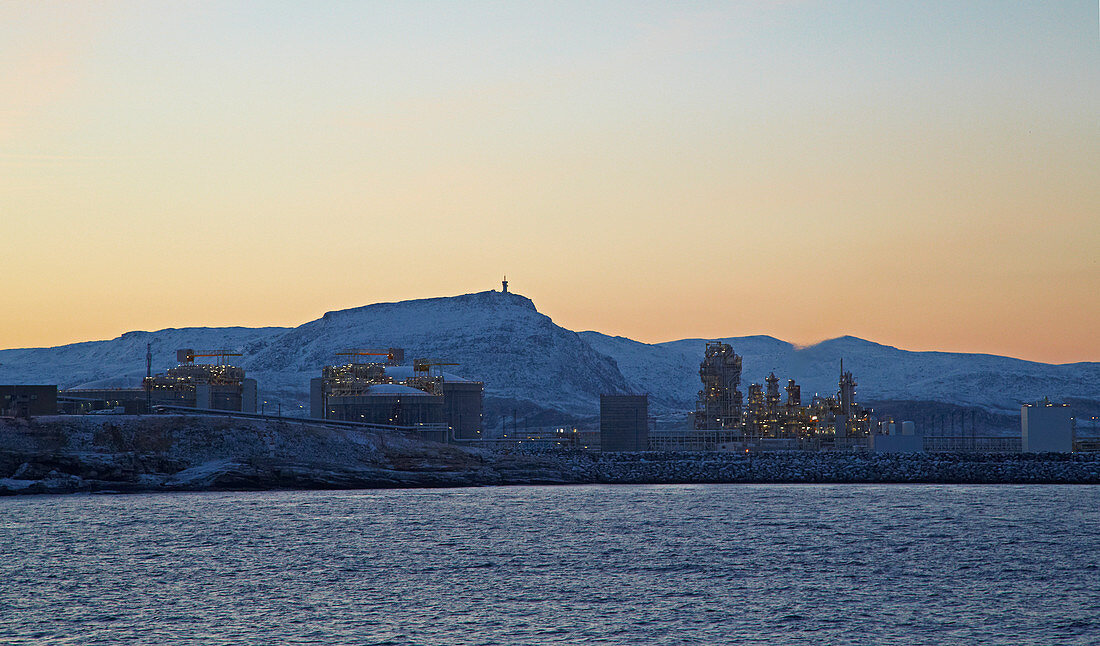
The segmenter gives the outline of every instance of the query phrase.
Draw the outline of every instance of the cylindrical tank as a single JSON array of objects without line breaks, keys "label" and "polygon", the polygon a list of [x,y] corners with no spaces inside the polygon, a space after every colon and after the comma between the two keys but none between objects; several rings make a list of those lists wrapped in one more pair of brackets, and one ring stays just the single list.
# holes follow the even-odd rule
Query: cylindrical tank
[{"label": "cylindrical tank", "polygon": [[326,417],[330,419],[387,425],[410,426],[425,424],[441,424],[443,420],[443,397],[398,384],[379,384],[370,386],[366,394],[350,396],[331,396],[326,399]]}]

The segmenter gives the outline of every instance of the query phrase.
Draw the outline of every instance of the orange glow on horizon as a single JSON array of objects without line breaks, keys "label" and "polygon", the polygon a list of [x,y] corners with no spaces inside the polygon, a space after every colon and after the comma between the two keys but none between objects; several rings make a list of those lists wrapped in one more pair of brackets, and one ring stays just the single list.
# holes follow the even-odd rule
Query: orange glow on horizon
[{"label": "orange glow on horizon", "polygon": [[0,205],[4,238],[0,349],[112,338],[131,330],[194,326],[297,326],[330,311],[373,303],[498,289],[501,274],[559,325],[653,342],[765,334],[802,345],[847,334],[905,349],[992,353],[1045,362],[1100,361],[1100,72],[1096,6],[1005,6],[994,17],[971,5],[763,3],[636,7],[612,2],[600,5],[469,7],[343,5],[323,11],[294,3],[256,6],[180,2],[150,13],[140,5],[80,6],[17,3],[0,6],[7,37],[0,45]]}]

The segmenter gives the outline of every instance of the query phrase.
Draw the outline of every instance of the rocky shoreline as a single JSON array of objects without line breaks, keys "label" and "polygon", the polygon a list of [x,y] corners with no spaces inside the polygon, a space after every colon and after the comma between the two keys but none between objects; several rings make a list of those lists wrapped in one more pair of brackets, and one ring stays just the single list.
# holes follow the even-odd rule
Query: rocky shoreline
[{"label": "rocky shoreline", "polygon": [[0,421],[0,494],[312,489],[338,489],[553,484],[822,483],[1047,484],[1100,484],[1100,454],[906,454],[777,452],[773,453],[625,453],[619,454],[498,452],[424,442],[406,436],[316,427],[289,421],[262,421],[170,416],[137,417],[83,416]]}]

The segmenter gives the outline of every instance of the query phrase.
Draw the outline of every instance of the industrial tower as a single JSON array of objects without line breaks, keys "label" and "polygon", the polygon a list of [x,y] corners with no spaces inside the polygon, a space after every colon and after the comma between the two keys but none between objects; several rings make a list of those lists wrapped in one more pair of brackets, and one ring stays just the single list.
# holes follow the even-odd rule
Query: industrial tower
[{"label": "industrial tower", "polygon": [[706,351],[699,372],[704,389],[699,391],[694,419],[695,429],[739,429],[741,425],[741,413],[743,396],[739,389],[742,367],[742,357],[736,354],[729,344],[716,341],[706,343]]}]

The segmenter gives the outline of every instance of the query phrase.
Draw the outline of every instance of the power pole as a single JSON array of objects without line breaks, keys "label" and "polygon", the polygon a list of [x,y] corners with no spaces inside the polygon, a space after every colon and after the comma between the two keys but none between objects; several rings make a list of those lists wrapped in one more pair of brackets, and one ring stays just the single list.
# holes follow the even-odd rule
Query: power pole
[{"label": "power pole", "polygon": [[[146,397],[146,414],[150,414],[152,412],[151,397],[151,384],[147,382],[145,383]],[[151,378],[151,363],[152,359],[151,348],[151,341],[147,345],[146,361],[147,365],[147,372],[146,377],[147,379]]]}]

